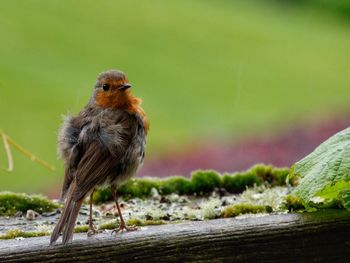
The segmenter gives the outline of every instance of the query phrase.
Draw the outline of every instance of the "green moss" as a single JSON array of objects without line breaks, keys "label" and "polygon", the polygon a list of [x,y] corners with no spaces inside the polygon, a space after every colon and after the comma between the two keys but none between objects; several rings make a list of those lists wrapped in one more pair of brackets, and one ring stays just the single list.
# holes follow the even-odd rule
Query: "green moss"
[{"label": "green moss", "polygon": [[144,223],[145,226],[152,225],[161,225],[166,223],[162,220],[145,220]]},{"label": "green moss", "polygon": [[285,197],[285,201],[282,206],[282,207],[288,210],[289,211],[296,211],[305,210],[305,206],[304,206],[302,201],[301,198],[298,197],[294,195],[288,195]]},{"label": "green moss", "polygon": [[272,169],[273,185],[282,186],[286,185],[287,178],[289,174],[289,169],[287,168],[274,168]]},{"label": "green moss", "polygon": [[203,171],[199,170],[192,173],[192,177],[191,179],[193,192],[198,194],[199,195],[208,194],[214,190],[215,188],[219,188],[221,185],[221,178],[219,174],[215,171],[211,170]]},{"label": "green moss", "polygon": [[[119,187],[117,191],[119,196],[121,196],[126,199],[137,198],[145,198],[149,196],[151,192],[152,188],[159,189],[160,184],[158,179],[154,178],[138,178],[136,179],[129,179],[126,183]],[[111,188],[106,188],[95,191],[93,198],[93,203],[98,204],[103,203],[109,201],[113,201],[113,197],[112,195]]]},{"label": "green moss", "polygon": [[257,164],[250,168],[250,171],[254,174],[261,178],[263,181],[267,181],[270,182],[273,180],[272,175],[272,166],[261,164]]},{"label": "green moss", "polygon": [[226,174],[223,176],[222,183],[222,187],[228,191],[229,192],[234,193],[238,193],[243,191],[248,187],[250,187],[256,185],[260,185],[262,181],[258,176],[250,172],[245,172],[247,173],[237,173],[230,175],[232,174]]},{"label": "green moss", "polygon": [[144,226],[157,225],[161,225],[166,223],[162,220],[145,220],[144,222],[143,220],[143,224]]},{"label": "green moss", "polygon": [[46,236],[51,235],[49,234],[51,233],[42,231],[36,232],[30,231],[26,232],[19,229],[14,229],[7,231],[5,234],[1,235],[0,234],[0,239],[12,239],[20,237],[27,238],[35,237]]},{"label": "green moss", "polygon": [[161,225],[166,223],[162,220],[146,220],[134,219],[130,219],[127,221],[127,225],[132,226],[140,226],[157,225]]},{"label": "green moss", "polygon": [[74,232],[75,233],[84,233],[88,232],[89,228],[89,226],[87,225],[82,225],[84,226],[79,226],[75,227]]},{"label": "green moss", "polygon": [[[160,225],[166,223],[162,220],[148,220],[134,219],[130,219],[126,221],[127,226],[139,226],[156,225]],[[113,230],[119,227],[119,222],[117,221],[111,221],[100,225],[99,228],[99,229],[104,230]]]},{"label": "green moss", "polygon": [[149,196],[151,192],[152,188],[160,189],[159,188],[159,180],[158,180],[154,178],[141,178],[137,179],[131,179],[120,187],[118,190],[118,194],[124,197],[125,198],[144,198]]},{"label": "green moss", "polygon": [[33,210],[41,214],[41,213],[46,212],[50,212],[60,207],[60,205],[50,200],[43,196],[39,195],[33,195],[21,194],[9,192],[2,192],[0,195],[0,216],[12,216],[16,214],[16,212],[20,211],[24,213],[28,210]]},{"label": "green moss", "polygon": [[109,187],[107,188],[100,189],[94,192],[93,197],[93,203],[96,204],[100,204],[105,202],[112,201],[112,195],[111,188]]},{"label": "green moss", "polygon": [[273,186],[281,186],[286,184],[286,179],[289,173],[289,169],[287,168],[276,168],[270,165],[258,164],[254,166],[248,171],[256,175],[264,181],[268,183]]},{"label": "green moss", "polygon": [[191,195],[193,192],[191,181],[181,176],[173,176],[175,177],[170,177],[167,179],[160,181],[159,186],[159,190],[160,194],[164,195],[168,195],[174,193],[176,193],[180,195]]},{"label": "green moss", "polygon": [[127,220],[126,224],[130,226],[142,226],[144,225],[142,220],[138,219],[131,219]]},{"label": "green moss", "polygon": [[301,180],[301,178],[300,174],[295,173],[295,165],[293,165],[290,170],[290,172],[286,179],[288,184],[294,186],[300,185],[299,184]]},{"label": "green moss", "polygon": [[225,218],[233,217],[237,216],[241,214],[249,214],[266,213],[270,213],[272,212],[272,208],[269,206],[255,205],[247,203],[240,203],[242,204],[238,204],[226,207],[223,211],[222,210],[221,216]]},{"label": "green moss", "polygon": [[[131,179],[128,181],[118,189],[118,195],[126,199],[135,198],[146,198],[150,196],[152,188],[156,188],[161,195],[168,195],[174,193],[181,195],[191,195],[195,194],[200,195],[206,195],[210,193],[216,188],[220,188],[221,187],[232,193],[242,192],[248,187],[261,184],[264,182],[269,185],[274,186],[282,186],[286,184],[286,178],[289,173],[289,168],[275,168],[275,167],[262,164],[258,164],[246,171],[232,174],[225,174],[224,176],[220,176],[218,172],[212,170],[204,171],[199,170],[192,173],[191,180],[181,176],[177,176],[171,177],[161,180],[157,178],[139,178]],[[113,200],[110,188],[100,190],[96,191],[93,198],[93,203],[98,204]]]},{"label": "green moss", "polygon": [[113,220],[113,221],[108,222],[100,225],[99,228],[99,229],[106,230],[112,230],[117,228],[118,226],[119,228],[119,222],[117,220]]}]

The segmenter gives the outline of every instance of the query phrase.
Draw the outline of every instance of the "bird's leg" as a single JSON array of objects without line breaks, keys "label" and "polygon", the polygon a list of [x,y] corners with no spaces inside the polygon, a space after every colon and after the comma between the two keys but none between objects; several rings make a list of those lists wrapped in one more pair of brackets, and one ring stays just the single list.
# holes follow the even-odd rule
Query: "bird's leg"
[{"label": "bird's leg", "polygon": [[137,230],[137,227],[135,226],[129,226],[131,227],[126,226],[126,224],[123,218],[120,207],[118,201],[118,199],[116,191],[116,188],[113,184],[111,187],[113,198],[115,200],[118,212],[120,219],[120,223],[119,228],[114,229],[112,232],[113,233],[117,233],[121,231],[121,232],[126,231],[133,231]]},{"label": "bird's leg", "polygon": [[94,190],[93,191],[90,196],[90,205],[89,222],[89,229],[87,233],[87,234],[89,237],[94,235],[98,233],[98,231],[94,228],[92,218],[92,202]]}]

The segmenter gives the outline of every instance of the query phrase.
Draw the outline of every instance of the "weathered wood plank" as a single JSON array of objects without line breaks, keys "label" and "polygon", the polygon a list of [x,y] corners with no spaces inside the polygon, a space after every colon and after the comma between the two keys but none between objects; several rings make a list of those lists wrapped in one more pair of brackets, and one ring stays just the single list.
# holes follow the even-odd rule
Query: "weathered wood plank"
[{"label": "weathered wood plank", "polygon": [[297,214],[276,215],[239,219],[221,219],[203,222],[192,222],[175,225],[166,225],[150,227],[144,230],[112,236],[108,233],[100,234],[96,237],[88,239],[85,234],[75,235],[74,243],[67,246],[57,245],[52,247],[48,246],[50,237],[34,238],[18,241],[19,240],[0,241],[0,262],[132,262],[248,262],[350,262],[350,212],[329,210],[324,212]]}]

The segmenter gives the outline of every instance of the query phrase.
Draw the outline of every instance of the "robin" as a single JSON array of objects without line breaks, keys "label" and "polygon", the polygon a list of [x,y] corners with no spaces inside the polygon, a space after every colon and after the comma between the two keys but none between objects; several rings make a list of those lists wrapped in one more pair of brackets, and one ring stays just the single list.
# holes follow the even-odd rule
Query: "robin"
[{"label": "robin", "polygon": [[117,199],[116,188],[126,180],[135,174],[143,162],[145,153],[146,137],[149,127],[149,123],[145,113],[141,106],[142,100],[133,96],[130,90],[131,86],[126,76],[122,71],[111,70],[101,73],[98,77],[90,100],[83,110],[76,116],[68,116],[65,120],[60,132],[59,138],[58,151],[65,164],[65,174],[61,197],[65,202],[62,214],[51,236],[50,244],[54,244],[62,233],[62,243],[66,244],[72,241],[75,223],[84,198],[90,195],[89,235],[94,235],[96,231],[92,223],[92,198],[94,190],[101,186],[111,186],[112,193],[114,198],[120,219],[120,226],[114,231],[136,230],[132,227],[127,227],[122,215]]}]

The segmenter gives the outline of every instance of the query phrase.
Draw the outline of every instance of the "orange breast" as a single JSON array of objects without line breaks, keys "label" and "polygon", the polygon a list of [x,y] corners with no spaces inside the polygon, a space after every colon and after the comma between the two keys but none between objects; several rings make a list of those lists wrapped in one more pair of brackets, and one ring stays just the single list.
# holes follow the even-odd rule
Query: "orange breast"
[{"label": "orange breast", "polygon": [[138,112],[142,117],[143,122],[145,129],[146,134],[147,134],[149,130],[150,124],[145,112],[142,107],[139,106],[138,108]]},{"label": "orange breast", "polygon": [[142,102],[142,100],[138,98],[134,97],[133,100],[133,101],[130,106],[129,108],[128,106],[128,111],[132,113],[138,113],[142,118],[142,119],[144,126],[146,134],[148,133],[150,125],[149,121],[146,115],[146,113],[142,107],[140,106]]},{"label": "orange breast", "polygon": [[102,92],[97,94],[96,103],[99,107],[109,108],[107,107],[122,109],[126,110],[131,113],[138,113],[142,118],[146,133],[147,135],[150,125],[148,119],[144,110],[141,106],[142,100],[133,96],[132,96],[130,92],[127,91],[123,93],[110,93]]}]

